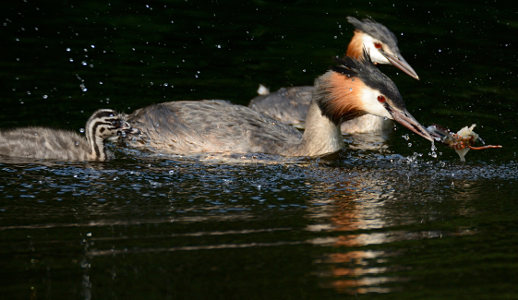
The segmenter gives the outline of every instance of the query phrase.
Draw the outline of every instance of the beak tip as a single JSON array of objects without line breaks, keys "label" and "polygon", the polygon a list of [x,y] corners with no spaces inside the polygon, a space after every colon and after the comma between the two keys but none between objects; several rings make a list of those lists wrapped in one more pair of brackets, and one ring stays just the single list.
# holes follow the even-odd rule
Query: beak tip
[{"label": "beak tip", "polygon": [[390,63],[408,75],[417,80],[421,80],[415,71],[405,59],[401,56],[395,57],[397,56],[391,55],[393,54],[384,53],[385,57],[387,58]]},{"label": "beak tip", "polygon": [[391,114],[394,120],[402,125],[406,127],[418,135],[433,143],[434,139],[426,129],[426,128],[419,123],[406,109],[401,110],[393,109]]}]

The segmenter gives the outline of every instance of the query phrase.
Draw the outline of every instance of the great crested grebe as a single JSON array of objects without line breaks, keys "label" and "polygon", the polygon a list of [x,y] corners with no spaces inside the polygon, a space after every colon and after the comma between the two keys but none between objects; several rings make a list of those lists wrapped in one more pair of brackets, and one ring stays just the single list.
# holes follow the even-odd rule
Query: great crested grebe
[{"label": "great crested grebe", "polygon": [[[346,18],[355,28],[354,34],[347,48],[346,56],[359,59],[363,59],[365,54],[374,64],[392,64],[413,78],[419,79],[418,75],[402,56],[398,47],[396,37],[388,28],[381,24],[369,19],[359,20],[350,16]],[[251,100],[249,107],[264,114],[288,124],[303,128],[306,115],[307,109],[311,101],[313,86],[298,86],[296,87],[282,88],[270,94],[258,96]],[[341,130],[343,134],[349,134],[373,132],[385,134],[389,132],[392,128],[392,122],[383,118],[371,114],[367,114],[344,122],[341,126]]]},{"label": "great crested grebe", "polygon": [[133,130],[128,123],[124,120],[122,115],[110,109],[100,109],[93,113],[86,123],[85,131],[86,139],[82,136],[74,132],[62,130],[40,127],[30,127],[4,130],[0,131],[0,157],[14,157],[28,159],[45,159],[63,161],[105,161],[107,157],[104,147],[104,139],[131,132]]},{"label": "great crested grebe", "polygon": [[318,156],[336,152],[345,146],[338,126],[344,121],[368,113],[395,120],[426,139],[433,140],[424,127],[406,110],[404,102],[395,84],[369,61],[346,57],[335,67],[316,79],[313,94],[313,99],[308,109],[306,120],[306,128],[303,134],[293,127],[282,123],[247,107],[234,104],[221,100],[187,101],[176,101],[157,104],[142,108],[129,115],[127,119],[131,126],[139,131],[139,135],[129,134],[124,139],[127,146],[166,154],[231,153],[266,153],[287,156]]}]

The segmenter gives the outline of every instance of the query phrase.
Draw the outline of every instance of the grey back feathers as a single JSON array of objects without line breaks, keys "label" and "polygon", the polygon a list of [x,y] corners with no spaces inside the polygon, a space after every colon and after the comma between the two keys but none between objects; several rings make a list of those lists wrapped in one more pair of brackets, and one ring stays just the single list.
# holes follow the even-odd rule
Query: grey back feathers
[{"label": "grey back feathers", "polygon": [[314,90],[313,86],[300,86],[298,87],[294,87],[282,88],[277,91],[266,96],[262,95],[252,99],[248,106],[254,110],[262,113],[277,120],[282,120],[283,123],[289,124],[299,128],[304,128],[304,124],[306,117],[307,111],[312,99],[313,90]]},{"label": "grey back feathers", "polygon": [[121,115],[114,111],[109,109],[101,109],[92,114],[86,124],[85,130],[86,138],[74,132],[56,129],[40,127],[30,127],[6,130],[0,131],[0,156],[9,157],[15,157],[29,159],[46,159],[62,161],[102,161],[106,160],[106,154],[103,141],[107,138],[129,131],[131,128]]},{"label": "grey back feathers", "polygon": [[281,154],[286,146],[300,142],[301,134],[294,128],[259,113],[247,107],[232,104],[228,101],[218,100],[205,100],[201,101],[176,101],[157,104],[142,108],[137,110],[128,117],[128,122],[141,132],[137,135],[128,135],[125,141],[126,145],[139,149],[168,154],[223,153],[264,153]]},{"label": "grey back feathers", "polygon": [[384,43],[392,49],[398,50],[397,41],[396,37],[388,28],[381,24],[374,21],[375,20],[367,19],[359,20],[353,17],[347,16],[347,21],[353,25],[356,29],[363,32]]}]

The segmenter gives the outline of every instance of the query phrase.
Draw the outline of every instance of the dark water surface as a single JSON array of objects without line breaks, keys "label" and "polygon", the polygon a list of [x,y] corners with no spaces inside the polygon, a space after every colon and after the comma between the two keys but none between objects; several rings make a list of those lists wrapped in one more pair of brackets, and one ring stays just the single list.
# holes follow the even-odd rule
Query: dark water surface
[{"label": "dark water surface", "polygon": [[470,152],[462,164],[454,152],[440,145],[437,159],[430,154],[430,144],[399,126],[390,139],[376,150],[356,150],[358,137],[346,137],[350,148],[330,159],[283,159],[268,156],[194,157],[162,157],[111,148],[117,159],[104,163],[73,164],[69,163],[4,161],[0,163],[0,299],[41,299],[322,298],[518,298],[518,182],[517,139],[518,5],[494,1],[404,2],[350,1],[292,1],[283,3],[223,1],[200,4],[183,1],[122,2],[118,1],[5,1],[0,4],[1,55],[0,128],[41,125],[80,131],[91,112],[104,106],[126,112],[154,103],[182,99],[220,98],[246,105],[261,82],[274,90],[282,86],[307,85],[333,63],[332,57],[344,53],[353,28],[344,20],[347,15],[372,17],[391,28],[399,38],[401,51],[422,79],[418,82],[386,65],[380,68],[396,82],[412,114],[424,124],[437,123],[455,129],[477,122],[477,132],[490,144],[502,144],[504,149]]}]

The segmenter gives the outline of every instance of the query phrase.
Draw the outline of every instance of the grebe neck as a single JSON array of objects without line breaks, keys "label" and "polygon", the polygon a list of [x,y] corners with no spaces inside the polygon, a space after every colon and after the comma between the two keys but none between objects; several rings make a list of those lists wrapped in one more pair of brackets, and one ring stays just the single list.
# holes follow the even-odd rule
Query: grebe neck
[{"label": "grebe neck", "polygon": [[308,110],[306,120],[306,127],[300,144],[296,146],[291,154],[297,156],[318,156],[333,153],[338,151],[344,147],[343,138],[339,127],[328,117],[323,114],[317,102],[313,99]]},{"label": "grebe neck", "polygon": [[349,44],[347,49],[346,56],[355,58],[356,59],[362,59],[364,58],[363,49],[363,43],[364,33],[358,30],[355,30],[352,38]]},{"label": "grebe neck", "polygon": [[97,160],[104,161],[106,158],[106,152],[104,146],[104,138],[97,132],[101,130],[106,130],[103,125],[105,125],[103,121],[99,119],[92,119],[87,122],[85,132],[86,130],[86,137],[89,147],[89,158],[92,160]]}]

